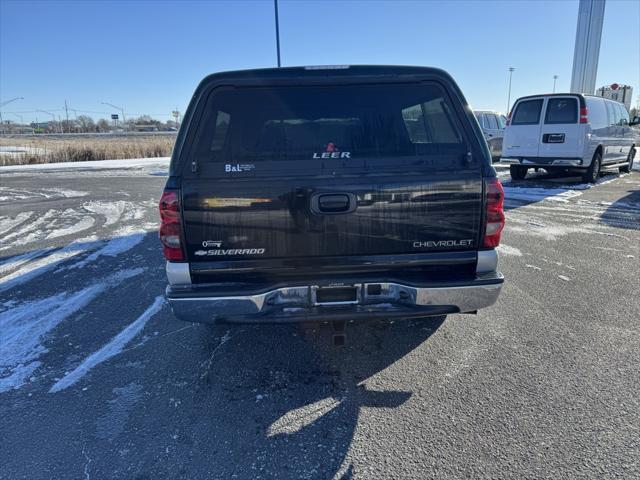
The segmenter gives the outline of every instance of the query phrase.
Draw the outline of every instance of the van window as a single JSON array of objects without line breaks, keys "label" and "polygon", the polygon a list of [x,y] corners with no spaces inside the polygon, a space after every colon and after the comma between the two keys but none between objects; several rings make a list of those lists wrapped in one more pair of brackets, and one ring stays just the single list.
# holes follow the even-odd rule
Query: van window
[{"label": "van window", "polygon": [[504,115],[500,115],[496,118],[498,118],[498,122],[499,126],[500,129],[504,129],[506,126],[506,122],[507,120],[505,116]]},{"label": "van window", "polygon": [[575,124],[578,120],[578,103],[576,98],[550,98],[547,104],[547,108],[545,118],[545,124]]},{"label": "van window", "polygon": [[303,87],[250,87],[231,90],[213,90],[207,100],[191,151],[198,163],[290,160],[318,162],[324,159],[348,159],[427,155],[445,152],[454,153],[467,151],[457,119],[442,88],[436,84],[394,86],[390,85]]},{"label": "van window", "polygon": [[625,106],[621,103],[618,103],[616,106],[618,114],[618,125],[624,125],[628,124],[629,120],[629,116]]},{"label": "van window", "polygon": [[533,125],[539,123],[543,99],[535,99],[533,100],[527,100],[519,102],[516,108],[511,124],[514,125]]}]

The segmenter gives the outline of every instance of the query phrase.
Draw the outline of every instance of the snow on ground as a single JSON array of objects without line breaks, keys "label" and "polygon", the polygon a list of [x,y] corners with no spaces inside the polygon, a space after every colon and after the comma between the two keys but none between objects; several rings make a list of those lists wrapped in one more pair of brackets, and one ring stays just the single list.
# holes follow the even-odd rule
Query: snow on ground
[{"label": "snow on ground", "polygon": [[126,204],[124,201],[104,202],[93,201],[82,205],[84,209],[96,214],[100,214],[105,216],[105,225],[111,225],[117,222],[123,214]]},{"label": "snow on ground", "polygon": [[95,237],[87,238],[76,240],[65,247],[50,254],[29,262],[30,259],[27,254],[15,258],[0,267],[3,273],[8,271],[15,270],[10,273],[5,275],[0,278],[0,292],[2,292],[27,282],[51,270],[57,265],[79,254],[86,252],[90,249],[98,244]]},{"label": "snow on ground", "polygon": [[85,230],[91,228],[95,223],[95,218],[88,216],[82,218],[74,224],[67,227],[55,230],[50,233],[46,236],[46,239],[51,239],[74,234]]},{"label": "snow on ground", "polygon": [[0,167],[0,172],[27,172],[31,171],[80,169],[84,170],[91,169],[122,169],[152,167],[167,168],[171,157],[154,157],[152,158],[124,159],[118,160],[105,160],[77,162],[66,162],[42,164],[7,166]]},{"label": "snow on ground", "polygon": [[583,193],[575,189],[559,188],[522,187],[504,186],[505,196],[505,201],[514,200],[535,202],[545,200],[561,202],[566,202],[570,199],[581,195]]},{"label": "snow on ground", "polygon": [[27,212],[22,212],[14,217],[0,217],[0,234],[7,232],[25,221],[33,215],[32,211]]},{"label": "snow on ground", "polygon": [[74,384],[84,376],[90,370],[99,364],[122,352],[126,345],[142,331],[148,320],[161,310],[164,304],[164,296],[158,296],[152,304],[132,323],[123,330],[110,341],[100,349],[90,355],[75,369],[52,386],[48,393],[55,393],[61,390],[65,389]]},{"label": "snow on ground", "polygon": [[48,199],[57,198],[72,198],[85,196],[89,195],[89,192],[79,191],[69,189],[53,188],[46,188],[28,189],[20,188],[0,187],[0,202],[12,202],[18,200]]},{"label": "snow on ground", "polygon": [[109,240],[105,246],[78,262],[67,267],[70,269],[82,268],[91,262],[102,256],[109,256],[114,257],[131,249],[141,242],[147,233],[146,230],[131,226],[132,227],[124,227],[118,230],[113,237]]},{"label": "snow on ground", "polygon": [[0,338],[0,350],[3,354],[0,358],[0,393],[17,388],[24,384],[34,373],[41,364],[40,357],[49,350],[43,345],[47,335],[59,324],[70,316],[80,311],[103,292],[120,284],[124,281],[142,273],[145,269],[137,268],[118,272],[74,293],[64,292],[38,300],[19,304],[0,313],[0,330],[3,334]]}]

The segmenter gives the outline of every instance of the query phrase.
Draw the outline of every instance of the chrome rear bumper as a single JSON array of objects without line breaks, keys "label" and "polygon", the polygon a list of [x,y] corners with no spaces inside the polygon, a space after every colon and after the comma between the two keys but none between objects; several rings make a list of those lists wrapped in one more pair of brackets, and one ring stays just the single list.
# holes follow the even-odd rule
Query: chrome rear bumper
[{"label": "chrome rear bumper", "polygon": [[176,317],[188,321],[206,323],[226,322],[249,323],[283,323],[326,320],[369,318],[414,318],[456,313],[469,313],[492,305],[496,302],[502,287],[503,277],[500,273],[493,272],[478,277],[471,283],[460,285],[418,287],[394,283],[364,283],[352,285],[357,293],[353,301],[320,303],[316,299],[317,286],[311,285],[276,288],[267,291],[238,295],[215,295],[215,286],[174,285],[167,288],[167,299]]}]

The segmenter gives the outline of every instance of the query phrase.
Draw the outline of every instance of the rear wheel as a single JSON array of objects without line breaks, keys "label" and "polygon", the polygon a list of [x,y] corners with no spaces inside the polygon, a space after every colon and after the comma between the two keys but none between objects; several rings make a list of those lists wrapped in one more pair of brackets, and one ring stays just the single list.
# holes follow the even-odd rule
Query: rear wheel
[{"label": "rear wheel", "polygon": [[597,151],[594,155],[590,166],[584,172],[582,176],[583,181],[590,183],[595,183],[598,179],[600,173],[602,158],[600,151]]},{"label": "rear wheel", "polygon": [[510,165],[510,175],[513,180],[523,180],[526,176],[528,169],[527,167],[519,165]]},{"label": "rear wheel", "polygon": [[627,160],[628,164],[619,168],[619,171],[623,173],[630,173],[632,169],[634,161],[635,154],[636,152],[635,148],[632,147],[629,153],[628,158]]}]

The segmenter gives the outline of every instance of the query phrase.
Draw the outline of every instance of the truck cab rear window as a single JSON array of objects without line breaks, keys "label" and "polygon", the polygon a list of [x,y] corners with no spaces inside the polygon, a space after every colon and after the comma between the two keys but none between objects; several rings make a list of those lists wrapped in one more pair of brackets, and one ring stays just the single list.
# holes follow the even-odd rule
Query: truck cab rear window
[{"label": "truck cab rear window", "polygon": [[438,84],[414,85],[356,85],[351,86],[247,88],[213,90],[209,96],[193,144],[191,154],[199,163],[216,162],[302,161],[317,162],[321,159],[346,159],[418,156],[442,153],[467,152],[459,124],[447,97]]},{"label": "truck cab rear window", "polygon": [[535,99],[533,100],[528,100],[519,102],[516,108],[511,124],[514,125],[533,125],[539,123],[543,99]]},{"label": "truck cab rear window", "polygon": [[575,124],[578,120],[578,103],[576,98],[550,98],[548,102],[545,118],[545,124]]}]

